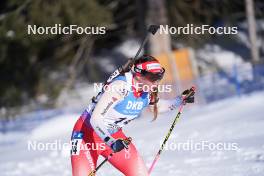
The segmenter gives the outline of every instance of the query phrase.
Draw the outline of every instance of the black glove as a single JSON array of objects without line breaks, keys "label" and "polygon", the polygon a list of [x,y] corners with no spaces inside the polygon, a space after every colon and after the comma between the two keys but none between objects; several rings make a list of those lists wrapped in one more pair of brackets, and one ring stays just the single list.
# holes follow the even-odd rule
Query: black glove
[{"label": "black glove", "polygon": [[183,90],[182,96],[183,104],[190,103],[194,103],[194,99],[195,91],[193,91],[189,89],[188,89],[184,91]]},{"label": "black glove", "polygon": [[111,149],[115,152],[113,153],[119,152],[125,148],[127,149],[129,144],[130,144],[131,140],[131,138],[126,138],[128,139],[118,139],[111,145]]}]

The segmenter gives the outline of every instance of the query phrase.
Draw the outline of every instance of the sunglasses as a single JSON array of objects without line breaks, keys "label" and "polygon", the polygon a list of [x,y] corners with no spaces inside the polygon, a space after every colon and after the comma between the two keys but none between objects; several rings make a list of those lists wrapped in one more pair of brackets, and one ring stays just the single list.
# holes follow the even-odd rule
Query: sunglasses
[{"label": "sunglasses", "polygon": [[135,67],[134,70],[136,73],[139,73],[148,80],[152,82],[160,81],[163,77],[165,72],[165,70],[163,67],[162,70],[159,72],[155,73],[146,71],[147,70],[143,70]]}]

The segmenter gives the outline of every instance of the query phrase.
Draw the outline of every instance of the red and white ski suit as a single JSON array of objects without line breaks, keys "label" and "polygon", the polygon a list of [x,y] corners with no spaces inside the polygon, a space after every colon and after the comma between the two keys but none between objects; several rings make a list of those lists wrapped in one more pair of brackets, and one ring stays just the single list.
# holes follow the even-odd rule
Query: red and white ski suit
[{"label": "red and white ski suit", "polygon": [[[145,107],[149,106],[150,100],[150,96],[148,92],[144,92],[140,94],[135,94],[133,87],[133,77],[130,71],[123,76],[119,76],[109,84],[109,91],[105,91],[100,97],[97,103],[91,103],[87,109],[83,113],[75,124],[72,134],[72,149],[71,154],[72,170],[73,176],[86,176],[96,168],[97,162],[99,156],[107,157],[113,152],[109,146],[117,139],[120,138],[125,139],[126,135],[122,131],[122,127],[126,125],[133,120],[140,116],[140,114]],[[148,175],[146,167],[135,146],[131,143],[128,148],[114,154],[109,160],[111,164],[126,176],[146,176]],[[159,100],[158,105],[158,111],[161,112],[172,110],[176,108],[181,102],[181,98],[177,97],[176,99],[170,100]]]}]

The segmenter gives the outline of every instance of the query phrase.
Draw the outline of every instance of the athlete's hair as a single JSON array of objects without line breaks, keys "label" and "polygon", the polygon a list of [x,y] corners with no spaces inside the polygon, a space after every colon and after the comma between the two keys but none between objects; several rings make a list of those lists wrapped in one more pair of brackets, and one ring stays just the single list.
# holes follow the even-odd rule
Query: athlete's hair
[{"label": "athlete's hair", "polygon": [[[158,96],[158,90],[158,89],[151,92],[150,93],[150,105],[153,105],[154,109],[153,110],[153,114],[154,116],[152,121],[156,120],[158,115],[158,112],[157,103],[159,99]],[[138,59],[135,61],[134,65],[135,65],[147,62],[154,61],[158,61],[157,59],[152,56],[148,55],[144,55],[142,56]]]}]

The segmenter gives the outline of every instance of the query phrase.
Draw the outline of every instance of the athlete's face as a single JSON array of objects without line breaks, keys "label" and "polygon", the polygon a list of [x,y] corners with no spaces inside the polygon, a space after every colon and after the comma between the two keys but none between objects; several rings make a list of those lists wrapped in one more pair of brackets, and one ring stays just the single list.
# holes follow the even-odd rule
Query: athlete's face
[{"label": "athlete's face", "polygon": [[135,87],[136,86],[139,90],[150,91],[157,88],[158,86],[160,81],[158,80],[159,81],[154,81],[154,82],[149,80],[146,78],[142,76],[135,76],[136,83]]}]

